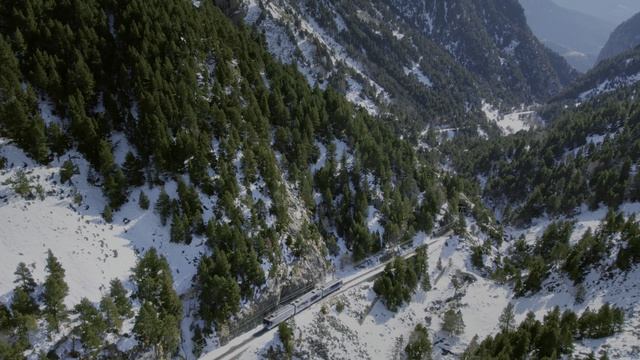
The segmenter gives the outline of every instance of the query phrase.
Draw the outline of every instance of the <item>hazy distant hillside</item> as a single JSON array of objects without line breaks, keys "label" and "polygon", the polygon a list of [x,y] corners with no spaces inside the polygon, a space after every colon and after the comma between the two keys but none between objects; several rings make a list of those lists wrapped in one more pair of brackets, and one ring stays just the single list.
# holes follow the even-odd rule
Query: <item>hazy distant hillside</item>
[{"label": "hazy distant hillside", "polygon": [[615,24],[619,24],[626,20],[639,11],[640,11],[640,1],[634,0],[552,0],[557,4],[564,7],[582,12]]},{"label": "hazy distant hillside", "polygon": [[640,12],[615,29],[599,55],[598,61],[602,61],[608,59],[633,48],[640,45]]},{"label": "hazy distant hillside", "polygon": [[528,23],[534,33],[544,44],[564,57],[572,66],[580,71],[585,72],[595,64],[598,54],[607,40],[609,35],[615,27],[615,23],[603,20],[593,16],[557,5],[551,0],[519,0],[525,11]]}]

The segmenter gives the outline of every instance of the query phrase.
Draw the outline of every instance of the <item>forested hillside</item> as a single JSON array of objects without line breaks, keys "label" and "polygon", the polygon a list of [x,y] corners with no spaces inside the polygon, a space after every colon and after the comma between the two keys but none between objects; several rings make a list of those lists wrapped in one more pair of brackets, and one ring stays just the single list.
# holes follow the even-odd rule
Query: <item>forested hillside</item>
[{"label": "forested hillside", "polygon": [[[377,359],[382,358],[591,358],[596,351],[621,357],[636,355],[640,288],[640,226],[633,214],[640,209],[640,82],[639,50],[633,49],[606,61],[579,78],[563,58],[543,46],[530,31],[518,0],[386,0],[380,1],[200,0],[5,0],[0,9],[0,359],[80,358],[87,359],[187,359],[228,357]],[[282,319],[270,323],[270,315],[284,310]]]},{"label": "forested hillside", "polygon": [[[479,179],[484,186],[483,192],[492,205],[503,209],[504,220],[525,223],[538,216],[571,215],[579,211],[581,205],[586,205],[593,209],[603,205],[616,208],[625,201],[640,201],[640,178],[635,170],[640,154],[639,132],[640,108],[635,98],[638,90],[638,84],[617,84],[609,78],[606,82],[611,84],[611,88],[593,93],[593,97],[582,97],[587,101],[577,105],[568,101],[549,105],[542,115],[551,120],[547,129],[520,133],[493,141],[469,139],[459,139],[451,150],[456,167],[469,176]],[[637,62],[627,55],[619,58],[617,63],[611,62],[598,67],[586,75],[577,86],[580,90],[600,77],[604,82],[607,75],[612,74],[612,79],[627,70],[623,66],[635,66]],[[457,148],[469,149],[462,153]]]},{"label": "forested hillside", "polygon": [[581,77],[551,101],[552,103],[564,101],[581,101],[590,99],[594,97],[614,91],[620,88],[631,86],[640,80],[640,48],[636,48],[624,52],[610,59],[604,60],[591,70]]},{"label": "forested hillside", "polygon": [[574,70],[557,54],[544,47],[533,34],[527,25],[523,9],[517,0],[495,1],[491,0],[475,1],[442,1],[436,0],[419,3],[407,0],[391,0],[390,5],[398,9],[398,13],[403,14],[406,20],[448,51],[464,67],[487,82],[502,101],[515,103],[541,101],[553,95],[577,76]]},{"label": "forested hillside", "polygon": [[[356,261],[388,244],[408,239],[417,229],[431,230],[435,215],[444,199],[433,167],[416,155],[408,143],[397,138],[389,127],[362,110],[358,110],[336,91],[310,87],[294,65],[279,65],[266,50],[263,36],[228,20],[212,1],[143,1],[102,0],[57,2],[30,0],[3,2],[0,6],[0,132],[44,166],[76,148],[94,167],[88,182],[102,188],[106,201],[102,214],[109,223],[120,208],[135,195],[142,209],[151,207],[169,229],[171,241],[189,246],[195,239],[206,239],[207,250],[201,258],[193,288],[199,299],[200,337],[207,337],[240,310],[240,303],[252,302],[257,295],[278,291],[269,287],[320,278],[330,259],[347,251]],[[136,353],[153,349],[157,356],[176,353],[180,338],[181,306],[172,287],[168,262],[149,249],[126,284],[134,293],[134,312],[120,312],[122,319],[135,318]],[[19,358],[31,345],[25,337],[25,315],[53,326],[62,320],[63,335],[75,328],[94,337],[80,337],[83,355],[103,351],[105,333],[118,334],[117,328],[100,325],[109,315],[88,300],[78,310],[84,320],[67,322],[66,308],[56,310],[56,323],[39,310],[44,306],[30,285],[23,288],[27,300],[34,303],[27,312],[18,309],[15,300],[6,304],[2,327],[11,346],[1,346],[2,358]],[[150,204],[144,190],[176,183],[176,193],[161,191],[156,204]],[[114,134],[123,134],[130,146],[124,159],[115,156]],[[76,174],[71,158],[59,175],[62,183]],[[374,232],[365,220],[374,214],[384,226],[384,233]],[[204,201],[215,204],[215,210],[202,206]],[[15,185],[31,180],[17,177]]]},{"label": "forested hillside", "polygon": [[522,9],[516,1],[491,1],[480,3],[465,1],[430,1],[422,3],[411,1],[386,1],[375,3],[364,1],[247,1],[243,1],[247,21],[265,33],[270,51],[284,62],[296,63],[311,83],[330,87],[345,94],[352,101],[372,111],[392,114],[394,126],[412,129],[405,134],[412,137],[426,125],[459,126],[474,134],[478,126],[491,135],[498,134],[495,127],[487,123],[482,111],[483,100],[504,109],[535,101],[540,102],[553,95],[577,75],[561,57],[545,48],[533,35],[527,26]]},{"label": "forested hillside", "polygon": [[[545,107],[541,114],[548,120],[546,129],[516,133],[493,141],[459,138],[448,144],[447,150],[456,168],[470,179],[476,179],[481,185],[480,191],[486,203],[496,211],[502,223],[518,229],[525,229],[541,221],[549,221],[542,235],[533,241],[521,237],[511,244],[505,257],[496,261],[493,277],[511,282],[516,296],[529,296],[541,291],[543,282],[549,278],[565,276],[580,286],[588,274],[595,272],[600,275],[614,271],[626,272],[635,268],[639,260],[637,239],[638,227],[634,211],[623,210],[640,201],[640,175],[637,170],[640,152],[640,107],[636,99],[639,88],[637,76],[637,51],[632,51],[600,64],[580,79],[569,91]],[[584,213],[608,208],[606,216],[598,226],[579,230],[575,226],[576,222],[583,221]],[[482,268],[482,256],[492,254],[490,249],[484,245],[475,249],[471,259]],[[489,338],[484,346],[492,346]],[[561,219],[552,223],[547,219]]]},{"label": "forested hillside", "polygon": [[603,61],[614,57],[630,49],[632,49],[640,45],[640,13],[638,13],[624,22],[617,27],[610,36],[607,42],[599,54],[598,61]]}]

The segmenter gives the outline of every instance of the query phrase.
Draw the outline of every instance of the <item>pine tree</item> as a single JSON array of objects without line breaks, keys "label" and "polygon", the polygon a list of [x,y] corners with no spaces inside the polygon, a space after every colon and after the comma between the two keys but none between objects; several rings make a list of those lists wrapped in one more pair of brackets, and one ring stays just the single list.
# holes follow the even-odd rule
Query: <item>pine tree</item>
[{"label": "pine tree", "polygon": [[464,352],[461,356],[461,360],[471,360],[477,358],[473,355],[478,351],[479,347],[478,340],[479,339],[478,335],[474,335],[474,336]]},{"label": "pine tree", "polygon": [[113,299],[111,296],[105,296],[101,299],[100,306],[100,310],[104,318],[106,330],[111,331],[117,334],[120,332],[122,326],[123,320]]},{"label": "pine tree", "polygon": [[125,161],[123,165],[123,171],[127,179],[130,186],[140,186],[144,185],[145,179],[143,169],[144,167],[142,163],[132,152],[128,152],[125,158]]},{"label": "pine tree", "polygon": [[158,214],[160,218],[162,225],[166,225],[168,219],[172,211],[172,207],[171,200],[169,196],[163,188],[162,188],[155,206],[155,210]]},{"label": "pine tree", "polygon": [[148,209],[150,205],[150,201],[146,194],[142,191],[140,191],[138,202],[139,206],[141,209],[146,210]]},{"label": "pine tree", "polygon": [[520,296],[524,295],[525,291],[521,275],[522,277],[520,270],[516,269],[515,271],[514,278],[514,291],[516,295],[516,296]]},{"label": "pine tree", "polygon": [[71,160],[66,160],[63,164],[60,170],[60,180],[62,184],[69,182],[73,176],[74,175],[78,173],[77,165],[76,167]]},{"label": "pine tree", "polygon": [[158,255],[155,249],[151,248],[138,262],[133,272],[132,278],[137,286],[135,296],[144,304],[135,320],[134,331],[140,342],[147,348],[153,348],[158,358],[174,352],[179,344],[180,333],[179,320],[182,314],[182,305],[178,296],[173,287],[173,281],[169,264],[165,258]]},{"label": "pine tree", "polygon": [[199,358],[203,351],[206,344],[206,340],[203,334],[201,327],[197,324],[194,329],[192,338],[193,348],[193,355],[197,358]]},{"label": "pine tree", "polygon": [[125,203],[128,199],[127,194],[127,182],[126,178],[123,173],[119,167],[115,166],[111,172],[107,175],[105,177],[103,188],[104,192],[107,197],[109,201],[109,205],[114,208],[117,209]]},{"label": "pine tree", "polygon": [[483,269],[484,267],[484,250],[483,246],[478,245],[472,247],[471,263],[477,268],[479,269]]},{"label": "pine tree", "polygon": [[231,272],[231,267],[223,250],[218,249],[214,249],[214,256],[202,258],[198,268],[198,281],[200,289],[200,312],[204,320],[209,323],[214,321],[220,324],[225,322],[229,317],[240,309],[240,287]]},{"label": "pine tree", "polygon": [[10,180],[11,185],[14,192],[20,196],[25,199],[33,199],[34,197],[32,191],[32,186],[29,179],[24,171],[21,168]]},{"label": "pine tree", "polygon": [[53,122],[47,126],[46,131],[48,141],[48,145],[52,152],[58,156],[63,155],[67,151],[70,146],[70,141],[67,135],[61,128],[57,123]]},{"label": "pine tree", "polygon": [[166,354],[170,354],[176,349],[179,344],[180,334],[178,324],[178,320],[175,316],[168,314],[159,314],[154,306],[149,302],[145,302],[141,308],[134,325],[133,331],[136,335],[136,338],[140,341],[144,348],[152,348],[157,358],[164,358]]},{"label": "pine tree", "polygon": [[75,307],[75,311],[78,315],[79,325],[74,329],[74,333],[78,336],[89,353],[93,354],[103,345],[104,333],[107,329],[107,325],[101,313],[96,308],[87,298],[83,298]]},{"label": "pine tree", "polygon": [[14,41],[14,46],[16,50],[16,55],[21,56],[19,55],[23,55],[26,50],[26,45],[24,37],[20,29],[16,29],[13,39]]},{"label": "pine tree", "polygon": [[138,340],[143,346],[145,348],[154,347],[159,343],[160,339],[159,333],[161,326],[156,309],[150,302],[144,302],[136,318],[133,330]]},{"label": "pine tree", "polygon": [[131,302],[124,287],[122,283],[119,279],[113,279],[110,283],[110,288],[109,295],[113,300],[117,308],[119,315],[124,318],[130,318],[133,314]]},{"label": "pine tree", "polygon": [[429,337],[427,329],[421,324],[417,324],[410,337],[409,342],[405,348],[405,352],[408,360],[430,360],[431,356],[432,346]]},{"label": "pine tree", "polygon": [[38,313],[38,305],[34,299],[33,296],[36,287],[36,283],[28,267],[22,262],[20,262],[17,267],[15,272],[16,278],[13,282],[17,285],[13,293],[13,301],[11,305],[13,312],[17,315],[34,315]]},{"label": "pine tree", "polygon": [[442,329],[450,334],[455,335],[461,335],[464,331],[465,326],[463,320],[461,310],[449,309],[444,313]]},{"label": "pine tree", "polygon": [[138,262],[134,270],[132,277],[137,286],[135,296],[141,300],[150,302],[155,306],[159,307],[163,311],[177,316],[181,315],[182,307],[181,303],[173,287],[173,281],[170,268],[168,262],[163,256],[159,256],[155,248],[150,248]]},{"label": "pine tree", "polygon": [[33,315],[37,314],[39,309],[37,304],[29,292],[25,291],[22,287],[18,287],[14,290],[11,308],[15,315]]},{"label": "pine tree", "polygon": [[24,262],[20,262],[18,265],[14,274],[17,278],[13,281],[17,286],[26,292],[27,294],[32,295],[37,285],[29,269]]},{"label": "pine tree", "polygon": [[431,285],[429,276],[428,265],[428,249],[425,245],[416,249],[416,255],[413,259],[415,270],[416,275],[421,279],[420,284],[423,291],[427,291],[431,289]]},{"label": "pine tree", "polygon": [[515,327],[515,322],[514,305],[510,302],[504,309],[502,313],[499,318],[499,326],[502,332],[507,333],[511,331]]},{"label": "pine tree", "polygon": [[184,243],[188,244],[190,239],[189,229],[185,228],[186,222],[182,215],[176,212],[174,212],[172,219],[170,233],[170,238],[171,242],[180,243]]},{"label": "pine tree", "polygon": [[103,209],[102,215],[105,222],[110,223],[113,221],[113,213],[111,207],[108,205],[110,204],[105,204],[104,211]]},{"label": "pine tree", "polygon": [[530,261],[529,268],[529,273],[527,278],[523,285],[524,285],[524,292],[530,291],[534,293],[538,292],[541,288],[542,283],[546,276],[546,271],[547,271],[545,263],[542,257],[538,256]]},{"label": "pine tree", "polygon": [[0,63],[3,67],[0,76],[0,126],[0,133],[11,138],[33,158],[37,161],[43,163],[47,160],[48,152],[44,122],[37,111],[33,97],[33,91],[27,83],[27,91],[23,90],[24,83],[20,72],[18,60],[4,36],[0,36]]},{"label": "pine tree", "polygon": [[287,322],[281,322],[278,328],[278,334],[281,342],[283,346],[283,349],[288,359],[292,359],[294,348],[294,335],[293,330]]},{"label": "pine tree", "polygon": [[171,354],[175,352],[180,344],[180,325],[179,327],[181,317],[166,313],[163,313],[160,318],[160,347],[164,353]]},{"label": "pine tree", "polygon": [[94,79],[91,71],[84,60],[83,56],[78,52],[76,52],[76,58],[74,66],[71,75],[70,81],[72,86],[81,92],[82,95],[86,98],[90,98],[93,96],[93,92],[95,84],[95,80]]},{"label": "pine tree", "polygon": [[111,147],[109,143],[105,140],[100,140],[97,145],[97,150],[96,148],[97,156],[97,169],[103,176],[107,177],[113,171],[116,166]]},{"label": "pine tree", "polygon": [[65,271],[59,261],[53,254],[51,250],[48,250],[47,263],[46,267],[48,274],[45,281],[44,286],[43,298],[45,306],[45,310],[44,311],[48,322],[51,329],[58,329],[61,321],[67,319],[66,308],[64,303],[64,299],[68,294],[69,288],[64,279],[65,275]]},{"label": "pine tree", "polygon": [[8,329],[11,325],[13,320],[11,314],[10,310],[5,305],[0,303],[0,331],[4,331]]}]

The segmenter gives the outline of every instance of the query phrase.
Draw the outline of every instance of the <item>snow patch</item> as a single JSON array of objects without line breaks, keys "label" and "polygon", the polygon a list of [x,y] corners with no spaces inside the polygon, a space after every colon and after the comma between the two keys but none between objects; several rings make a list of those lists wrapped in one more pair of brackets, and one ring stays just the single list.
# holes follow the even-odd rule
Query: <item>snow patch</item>
[{"label": "snow patch", "polygon": [[[8,168],[0,172],[0,229],[0,252],[3,260],[0,264],[0,300],[7,301],[13,287],[14,270],[20,261],[32,266],[35,279],[39,282],[44,281],[46,252],[49,248],[60,261],[65,269],[70,292],[65,301],[69,307],[79,302],[82,297],[98,302],[111,280],[116,277],[126,282],[139,254],[154,246],[166,258],[171,266],[175,289],[182,294],[191,288],[199,258],[208,251],[203,239],[195,237],[191,245],[176,244],[169,241],[169,226],[162,226],[158,217],[153,211],[140,209],[137,201],[140,191],[144,191],[154,205],[160,192],[159,188],[131,188],[129,199],[118,211],[114,211],[114,219],[111,224],[105,223],[101,215],[106,203],[101,189],[86,180],[93,171],[87,161],[79,154],[73,151],[62,156],[46,166],[36,164],[21,151],[0,138],[0,155],[8,158]],[[20,171],[24,171],[33,185],[40,184],[46,193],[44,199],[26,200],[17,196],[5,181],[15,176]],[[60,169],[65,160],[71,160],[78,168],[79,173],[71,178],[71,184],[61,184],[59,176]],[[171,197],[176,198],[176,182],[169,182],[164,186]]]},{"label": "snow patch", "polygon": [[402,40],[405,36],[405,34],[401,33],[399,30],[395,29],[394,29],[392,33],[393,36],[398,40]]},{"label": "snow patch", "polygon": [[54,123],[59,125],[63,125],[61,119],[55,114],[53,101],[50,97],[46,96],[42,96],[38,101],[38,107],[42,118],[47,126],[49,126]]},{"label": "snow patch", "polygon": [[412,75],[421,83],[427,87],[430,88],[434,85],[433,84],[429,77],[422,72],[419,65],[420,61],[413,63],[411,68],[403,67],[403,68],[405,75]]},{"label": "snow patch", "polygon": [[367,213],[367,219],[366,221],[369,232],[382,236],[384,233],[384,228],[380,223],[382,216],[380,212],[376,208],[372,206],[368,206]]},{"label": "snow patch", "polygon": [[482,103],[482,110],[487,118],[491,121],[496,123],[501,130],[503,134],[507,135],[516,133],[523,130],[530,130],[535,125],[541,123],[541,120],[535,111],[528,110],[524,107],[518,110],[503,115],[498,108],[484,101]]},{"label": "snow patch", "polygon": [[510,56],[514,56],[517,48],[520,44],[520,42],[516,40],[512,40],[509,44],[509,45],[504,48],[503,51],[506,54]]},{"label": "snow patch", "polygon": [[638,74],[627,76],[620,76],[613,79],[608,79],[602,82],[594,88],[581,93],[577,98],[581,101],[585,101],[598,96],[608,93],[612,92],[620,88],[630,86],[640,81],[640,73],[636,73]]}]

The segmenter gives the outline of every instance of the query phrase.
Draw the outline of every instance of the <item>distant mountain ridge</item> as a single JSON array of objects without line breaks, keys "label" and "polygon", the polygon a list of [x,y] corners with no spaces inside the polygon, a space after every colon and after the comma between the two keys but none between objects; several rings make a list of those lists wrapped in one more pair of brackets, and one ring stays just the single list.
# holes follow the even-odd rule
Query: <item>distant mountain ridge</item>
[{"label": "distant mountain ridge", "polygon": [[640,12],[628,20],[623,23],[614,30],[609,39],[600,53],[597,61],[602,61],[613,57],[625,51],[640,45]]},{"label": "distant mountain ridge", "polygon": [[578,11],[598,18],[614,24],[619,24],[623,22],[640,10],[640,3],[636,0],[551,0],[556,4],[566,8]]},{"label": "distant mountain ridge", "polygon": [[543,43],[564,57],[573,67],[582,72],[586,72],[595,64],[598,54],[607,40],[610,34],[615,29],[615,24],[590,15],[560,6],[551,0],[519,0],[525,11],[527,22],[532,30]]}]

